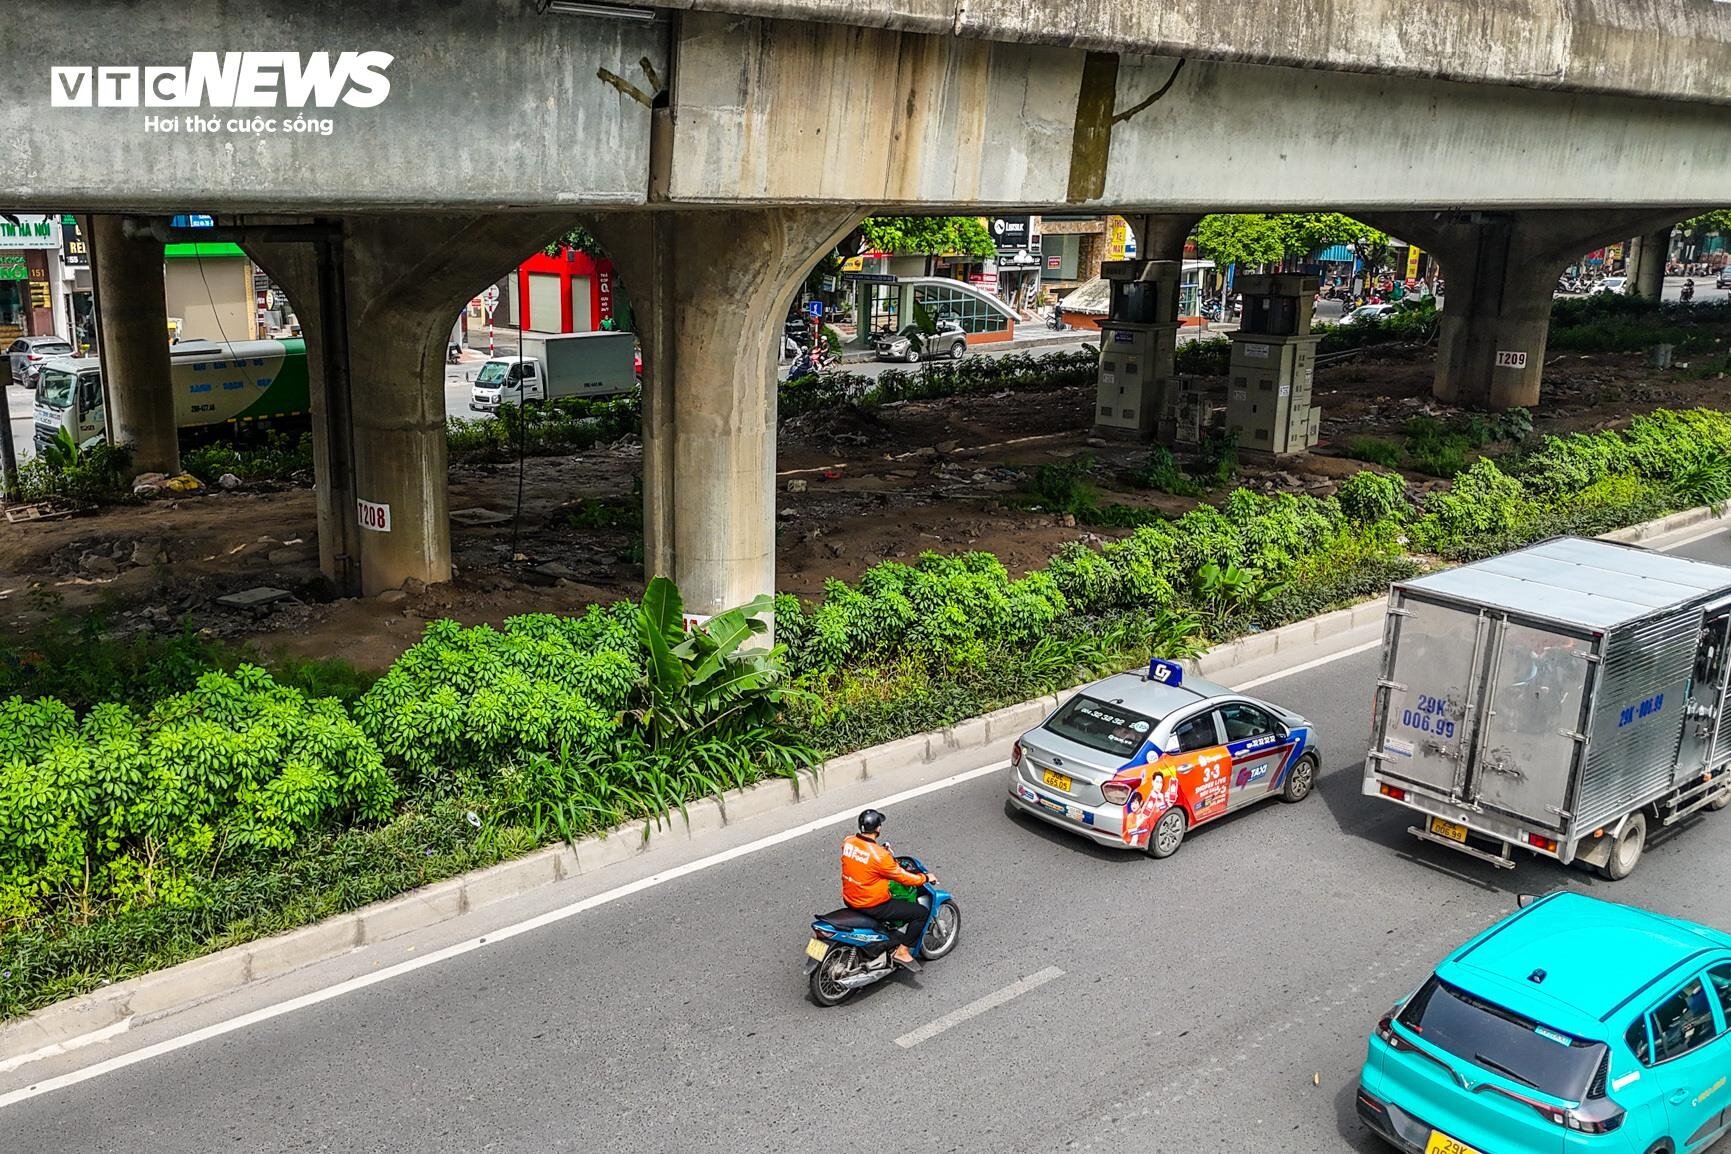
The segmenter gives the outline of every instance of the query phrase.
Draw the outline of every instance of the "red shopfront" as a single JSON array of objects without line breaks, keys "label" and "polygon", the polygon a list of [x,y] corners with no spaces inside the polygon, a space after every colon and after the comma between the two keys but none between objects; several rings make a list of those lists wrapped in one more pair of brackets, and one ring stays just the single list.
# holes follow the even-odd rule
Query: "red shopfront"
[{"label": "red shopfront", "polygon": [[606,258],[595,258],[576,249],[561,249],[557,255],[536,254],[520,265],[520,315],[527,320],[527,329],[543,332],[580,332],[600,329],[605,321],[614,319],[617,287],[612,262]]}]

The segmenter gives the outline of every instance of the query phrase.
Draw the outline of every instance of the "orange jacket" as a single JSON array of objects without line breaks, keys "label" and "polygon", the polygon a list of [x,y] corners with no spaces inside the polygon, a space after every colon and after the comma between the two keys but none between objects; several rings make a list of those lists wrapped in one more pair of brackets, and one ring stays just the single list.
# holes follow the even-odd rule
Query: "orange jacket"
[{"label": "orange jacket", "polygon": [[854,834],[845,839],[841,852],[842,896],[845,904],[852,908],[869,908],[891,900],[889,882],[893,880],[909,886],[918,886],[925,882],[925,876],[902,869],[889,849],[872,837],[862,834]]}]

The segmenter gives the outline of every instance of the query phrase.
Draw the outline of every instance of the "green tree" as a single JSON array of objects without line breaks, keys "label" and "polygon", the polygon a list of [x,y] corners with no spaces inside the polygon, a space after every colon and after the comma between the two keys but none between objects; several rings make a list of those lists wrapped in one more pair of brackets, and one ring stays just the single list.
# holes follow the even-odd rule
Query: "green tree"
[{"label": "green tree", "polygon": [[600,257],[606,255],[595,237],[583,225],[573,225],[563,236],[547,245],[543,251],[545,255],[556,256],[563,249],[567,248],[580,251],[592,257]]},{"label": "green tree", "polygon": [[1280,262],[1288,257],[1307,254],[1334,244],[1351,244],[1369,258],[1386,251],[1388,239],[1384,233],[1338,212],[1307,214],[1216,214],[1202,218],[1195,233],[1199,253],[1219,265],[1256,266]]},{"label": "green tree", "polygon": [[912,255],[971,256],[984,259],[996,255],[996,246],[980,217],[873,217],[863,221],[860,231],[867,247],[873,251]]}]

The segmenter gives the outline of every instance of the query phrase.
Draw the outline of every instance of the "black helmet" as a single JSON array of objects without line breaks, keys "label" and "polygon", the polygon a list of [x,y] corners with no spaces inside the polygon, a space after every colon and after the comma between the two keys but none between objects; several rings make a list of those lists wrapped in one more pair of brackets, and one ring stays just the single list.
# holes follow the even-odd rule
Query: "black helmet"
[{"label": "black helmet", "polygon": [[868,809],[861,812],[858,818],[858,827],[860,832],[869,834],[878,832],[885,819],[885,814],[875,809]]}]

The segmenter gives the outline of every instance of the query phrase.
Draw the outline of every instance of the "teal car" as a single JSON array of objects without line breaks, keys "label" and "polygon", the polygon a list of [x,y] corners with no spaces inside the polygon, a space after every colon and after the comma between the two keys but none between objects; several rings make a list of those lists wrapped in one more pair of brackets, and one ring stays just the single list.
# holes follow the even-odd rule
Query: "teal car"
[{"label": "teal car", "polygon": [[1410,1154],[1531,1154],[1585,1151],[1636,1154],[1697,1154],[1731,1127],[1731,934],[1575,893],[1557,893],[1531,902],[1450,954],[1422,986],[1382,1018],[1369,1042],[1356,1102],[1360,1120],[1397,1148]]}]

